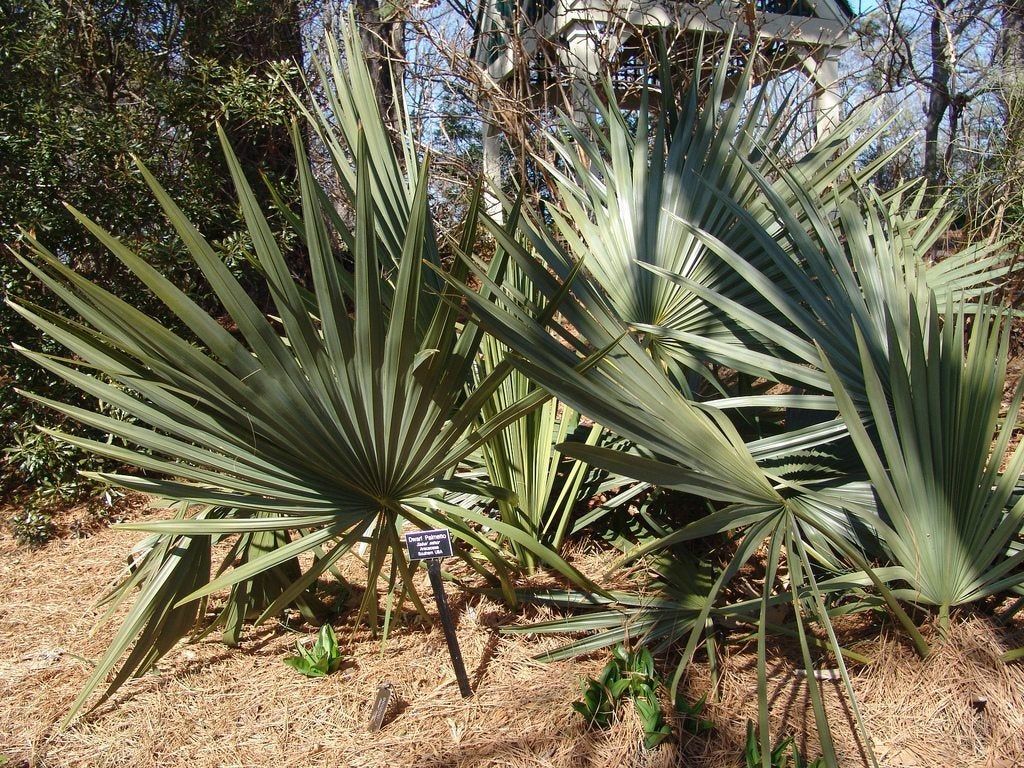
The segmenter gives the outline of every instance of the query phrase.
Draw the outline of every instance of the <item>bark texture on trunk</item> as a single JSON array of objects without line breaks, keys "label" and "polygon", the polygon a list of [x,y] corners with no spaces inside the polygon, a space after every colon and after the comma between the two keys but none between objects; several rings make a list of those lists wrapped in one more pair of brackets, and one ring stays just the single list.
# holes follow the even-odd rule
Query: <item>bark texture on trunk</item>
[{"label": "bark texture on trunk", "polygon": [[941,128],[951,103],[950,86],[952,63],[945,23],[946,0],[934,0],[930,25],[931,74],[927,86],[928,97],[925,107],[925,117],[924,174],[931,188],[937,192],[947,181],[946,159],[949,152],[940,152],[940,138]]},{"label": "bark texture on trunk", "polygon": [[404,84],[406,53],[405,39],[406,25],[401,10],[389,3],[382,4],[379,0],[355,0],[355,12],[361,42],[377,95],[377,100],[386,123],[394,135],[399,123],[400,99],[396,99],[396,91],[400,95]]}]

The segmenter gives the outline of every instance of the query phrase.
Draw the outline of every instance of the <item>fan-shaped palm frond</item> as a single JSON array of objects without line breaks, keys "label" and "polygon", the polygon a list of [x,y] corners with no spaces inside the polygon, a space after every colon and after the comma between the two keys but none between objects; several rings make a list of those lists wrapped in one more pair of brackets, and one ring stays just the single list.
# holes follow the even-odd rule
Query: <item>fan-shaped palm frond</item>
[{"label": "fan-shaped palm frond", "polygon": [[[762,176],[777,177],[774,152],[790,140],[795,124],[782,118],[786,107],[770,113],[769,85],[757,90],[752,66],[732,77],[729,43],[710,77],[702,76],[702,58],[677,104],[675,87],[663,87],[658,95],[645,94],[639,112],[626,114],[617,105],[613,87],[606,87],[608,105],[600,107],[600,118],[584,131],[566,120],[565,131],[550,137],[560,162],[547,168],[558,186],[560,205],[548,210],[575,259],[585,262],[585,272],[624,323],[705,339],[709,348],[756,347],[771,354],[774,339],[735,322],[690,286],[702,288],[774,318],[776,310],[727,263],[714,257],[694,227],[720,241],[746,263],[784,283],[784,277],[753,229],[765,231],[777,247],[789,247],[786,231],[807,222],[780,217],[760,186]],[[869,178],[878,164],[859,167],[856,160],[882,126],[866,127],[868,110],[861,110],[785,167],[808,195],[831,207],[855,192],[859,181]],[[703,350],[672,342],[669,335],[654,335],[650,348],[658,356],[705,376]],[[771,187],[796,214],[796,192],[781,178]],[[782,98],[785,105],[794,106],[799,96],[792,90]],[[655,273],[660,270],[681,278],[676,281],[663,280]],[[668,65],[663,62],[663,77],[670,77]]]},{"label": "fan-shaped palm frond", "polygon": [[[135,419],[127,422],[30,394],[37,401],[120,440],[105,442],[58,434],[76,445],[143,470],[144,474],[104,474],[105,481],[170,499],[217,507],[219,513],[127,526],[162,534],[149,566],[128,581],[143,588],[127,621],[75,704],[76,711],[134,641],[134,648],[108,689],[109,695],[127,676],[141,674],[193,626],[198,599],[235,586],[227,611],[267,615],[292,603],[358,541],[368,541],[368,585],[361,611],[377,624],[377,581],[384,580],[391,597],[407,596],[422,613],[399,538],[402,526],[447,527],[470,548],[458,552],[471,566],[494,574],[511,600],[510,567],[486,531],[494,531],[574,578],[583,578],[523,530],[446,501],[449,488],[502,497],[502,490],[450,478],[461,460],[547,396],[530,396],[481,421],[480,412],[509,371],[508,363],[495,367],[467,396],[482,332],[459,321],[459,307],[435,273],[422,265],[438,263],[427,195],[428,159],[406,176],[385,133],[354,38],[349,37],[349,77],[336,70],[335,116],[345,127],[332,155],[352,196],[355,225],[349,232],[314,180],[296,127],[294,132],[302,210],[293,216],[302,233],[312,269],[312,293],[296,283],[224,135],[222,142],[260,270],[265,276],[277,319],[269,319],[248,296],[214,250],[143,166],[139,168],[238,332],[229,332],[127,247],[81,213],[73,213],[176,316],[189,335],[179,335],[73,271],[40,244],[24,265],[80,317],[74,321],[27,303],[13,303],[14,309],[70,350],[73,360],[25,352],[35,362]],[[209,579],[209,537],[235,534],[247,542],[238,563]],[[267,591],[264,574],[285,575],[302,553],[313,553],[313,565],[286,586]],[[349,274],[331,245],[336,239],[346,244],[355,269]],[[464,243],[473,242],[476,204],[465,223]]]},{"label": "fan-shaped palm frond", "polygon": [[1009,450],[1024,391],[1019,383],[1006,413],[1010,423],[999,426],[1007,365],[1008,324],[1005,313],[985,304],[975,309],[969,335],[962,306],[957,313],[949,306],[943,323],[934,300],[919,319],[914,305],[908,334],[891,313],[886,316],[891,354],[883,369],[870,356],[861,334],[857,334],[867,391],[867,415],[860,413],[839,377],[830,369],[837,400],[885,513],[878,534],[899,567],[887,569],[887,579],[906,585],[895,593],[902,599],[937,607],[944,625],[951,608],[1024,584],[1024,552],[1012,548],[1024,525],[1024,500],[1012,501],[1024,468],[1024,446]]},{"label": "fan-shaped palm frond", "polygon": [[798,178],[783,170],[781,181],[792,189],[792,204],[754,168],[748,169],[786,226],[782,243],[738,207],[735,214],[746,221],[746,230],[758,240],[763,259],[773,266],[765,271],[710,234],[693,228],[710,253],[728,263],[773,310],[767,313],[755,304],[745,304],[667,270],[650,267],[664,281],[684,285],[739,326],[776,341],[775,350],[723,345],[715,340],[661,326],[638,326],[641,330],[732,367],[766,379],[796,385],[813,396],[740,397],[713,401],[715,407],[769,407],[806,408],[836,412],[820,350],[824,351],[855,402],[865,403],[865,387],[856,332],[879,365],[890,357],[886,316],[893,315],[904,347],[916,320],[925,316],[928,304],[936,298],[966,312],[975,305],[961,303],[962,299],[981,296],[1012,269],[999,247],[968,248],[933,265],[926,258],[936,236],[927,227],[939,214],[941,202],[926,210],[920,193],[907,204],[898,196],[884,200],[867,189],[836,204],[834,218],[802,191]]}]

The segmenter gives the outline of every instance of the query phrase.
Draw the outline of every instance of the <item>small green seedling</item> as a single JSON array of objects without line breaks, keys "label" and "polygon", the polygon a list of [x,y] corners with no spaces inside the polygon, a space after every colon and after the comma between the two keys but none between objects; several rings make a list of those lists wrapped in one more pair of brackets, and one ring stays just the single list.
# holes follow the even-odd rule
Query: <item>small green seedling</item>
[{"label": "small green seedling", "polygon": [[581,700],[573,703],[573,709],[583,715],[589,727],[607,729],[615,721],[618,707],[625,698],[631,698],[643,725],[645,749],[652,749],[671,735],[671,728],[664,720],[657,694],[658,683],[651,654],[645,647],[630,652],[620,643],[613,650],[613,657],[604,668],[598,678],[589,680]]},{"label": "small green seedling", "polygon": [[[825,764],[823,758],[819,758],[811,763],[807,763],[800,754],[792,736],[785,738],[771,749],[769,765],[773,768],[824,768]],[[760,742],[754,722],[748,720],[747,727],[746,742],[744,750],[745,764],[746,768],[762,768],[763,764],[760,746]]]},{"label": "small green seedling", "polygon": [[321,677],[334,672],[339,669],[343,661],[334,630],[329,624],[324,624],[320,629],[316,640],[312,647],[307,649],[297,640],[296,645],[297,655],[285,658],[283,662],[307,677]]},{"label": "small green seedling", "polygon": [[572,708],[584,717],[589,727],[605,729],[611,726],[615,713],[615,706],[628,684],[628,680],[621,679],[619,667],[613,661],[608,663],[596,679],[590,679],[584,691],[582,700],[573,703]]},{"label": "small green seedling", "polygon": [[703,696],[697,701],[693,703],[688,702],[683,694],[679,693],[676,697],[675,706],[683,730],[693,735],[698,735],[712,729],[715,725],[712,721],[702,717],[706,705],[707,695]]}]

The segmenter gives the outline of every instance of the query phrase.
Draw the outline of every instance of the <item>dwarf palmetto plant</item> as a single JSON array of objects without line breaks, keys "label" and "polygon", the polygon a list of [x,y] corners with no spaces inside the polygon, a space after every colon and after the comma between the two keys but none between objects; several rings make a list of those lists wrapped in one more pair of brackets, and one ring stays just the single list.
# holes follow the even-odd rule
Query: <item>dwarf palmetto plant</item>
[{"label": "dwarf palmetto plant", "polygon": [[[854,567],[886,602],[923,654],[928,647],[883,574],[872,569],[864,550],[876,534],[877,510],[871,486],[860,480],[826,447],[849,434],[842,419],[745,442],[723,410],[734,407],[801,407],[836,412],[830,375],[835,373],[863,407],[867,389],[856,333],[869,340],[870,359],[887,364],[890,351],[884,311],[900,314],[903,337],[918,320],[908,308],[940,298],[974,296],[1007,270],[994,253],[964,253],[935,268],[923,260],[931,234],[917,219],[936,220],[935,208],[922,212],[921,198],[881,200],[852,187],[821,204],[804,191],[801,177],[765,151],[764,167],[773,171],[776,182],[746,158],[733,159],[757,193],[756,201],[738,201],[712,184],[705,186],[742,233],[741,244],[761,251],[756,260],[675,212],[667,214],[698,243],[705,264],[716,262],[747,288],[720,290],[678,269],[641,265],[657,281],[679,286],[737,335],[727,342],[711,333],[624,319],[620,304],[589,266],[564,249],[528,216],[519,224],[531,249],[517,248],[515,235],[490,227],[546,298],[557,301],[565,322],[533,317],[496,285],[488,295],[467,297],[485,327],[516,352],[515,366],[567,403],[642,449],[631,453],[594,446],[567,445],[564,451],[607,470],[709,499],[718,507],[712,514],[637,550],[636,557],[696,538],[731,530],[738,544],[732,561],[703,584],[694,601],[658,594],[607,600],[577,619],[576,628],[600,630],[597,635],[567,647],[566,653],[641,633],[658,633],[651,641],[687,638],[675,682],[701,642],[725,586],[765,543],[766,578],[759,603],[728,607],[731,613],[757,625],[759,662],[764,666],[770,609],[788,599],[794,618],[779,629],[798,638],[809,669],[822,644],[809,632],[809,621],[820,624],[852,698],[826,598],[829,591],[858,581],[844,571]],[[768,379],[806,387],[812,394],[732,398],[698,404],[688,399],[648,343],[650,336],[682,350],[674,359],[721,363]],[[581,206],[571,220],[609,241],[626,242],[619,221]],[[836,761],[818,688],[808,677],[826,762]],[[767,689],[760,686],[762,754],[769,754]],[[552,602],[581,605],[586,598],[569,593],[546,596]],[[541,627],[545,631],[572,631],[573,618]],[[827,579],[830,568],[842,578]],[[822,348],[832,364],[827,372]]]},{"label": "dwarf palmetto plant", "polygon": [[[780,354],[736,345],[726,355],[713,339],[652,326],[639,328],[688,346],[700,360],[735,360],[735,367],[812,388],[821,394],[737,399],[698,404],[688,400],[621,318],[604,291],[578,276],[575,261],[537,227],[525,224],[536,258],[495,227],[491,227],[547,297],[560,297],[565,324],[532,318],[496,287],[488,297],[468,297],[484,325],[517,353],[515,366],[574,407],[644,449],[645,456],[594,446],[566,446],[565,451],[605,469],[712,500],[717,511],[636,551],[635,557],[709,534],[732,531],[737,541],[735,556],[713,579],[692,610],[661,603],[662,596],[626,602],[618,619],[610,615],[619,605],[581,615],[577,627],[603,630],[574,648],[597,647],[625,631],[668,631],[687,638],[675,682],[697,648],[725,584],[764,546],[766,573],[756,619],[759,662],[764,667],[769,610],[788,594],[794,616],[785,630],[798,638],[809,669],[819,648],[807,625],[816,621],[853,697],[825,598],[830,590],[866,582],[883,598],[923,654],[929,647],[900,604],[899,579],[910,582],[906,572],[873,568],[863,552],[864,537],[894,538],[894,530],[878,513],[872,487],[836,469],[834,458],[819,449],[847,433],[844,421],[745,442],[721,409],[732,406],[791,405],[837,410],[831,389],[846,392],[843,416],[884,407],[891,387],[879,384],[914,346],[906,340],[933,336],[916,308],[933,304],[937,296],[962,301],[983,291],[988,281],[1005,273],[995,254],[962,254],[947,265],[929,267],[921,259],[928,236],[909,214],[891,211],[899,200],[845,199],[834,205],[835,219],[800,190],[793,176],[780,167],[780,179],[791,186],[798,213],[754,167],[747,167],[786,230],[779,241],[736,203],[727,204],[765,251],[779,280],[756,268],[717,238],[683,221],[714,257],[721,258],[774,308],[776,319],[665,269],[650,269],[660,279],[681,283],[743,327],[779,342]],[[1013,538],[1021,526],[1016,508],[1008,517],[1004,507],[1020,473],[1013,465],[1008,476],[978,475],[979,488],[990,482],[1002,490],[990,499],[999,532]],[[974,586],[979,596],[1008,585],[1017,561],[1006,537],[985,552],[991,580]],[[807,678],[826,763],[837,764],[814,675]],[[762,679],[759,691],[761,756],[769,755],[767,690]],[[996,473],[986,451],[992,429],[973,443],[987,472]],[[956,304],[949,328],[966,313],[983,313],[976,305]],[[864,435],[857,439],[859,459],[869,462]],[[572,631],[572,619],[542,629]],[[838,570],[840,578],[823,578],[822,568]],[[990,392],[983,408],[999,407]],[[552,597],[567,606],[576,596]],[[841,573],[851,566],[864,576]],[[985,386],[998,391],[990,376]]]},{"label": "dwarf palmetto plant", "polygon": [[944,323],[933,300],[922,318],[913,317],[919,310],[912,305],[910,332],[898,327],[892,314],[887,316],[890,348],[894,351],[883,368],[872,359],[861,336],[857,336],[867,387],[867,414],[860,413],[840,380],[831,369],[838,404],[885,513],[877,525],[879,536],[896,565],[876,571],[879,576],[900,587],[894,593],[903,600],[938,609],[941,627],[948,628],[949,609],[1024,585],[1024,551],[1013,548],[1024,525],[1024,499],[1012,500],[1024,467],[1024,446],[1009,450],[1024,392],[1024,382],[1018,383],[1003,424],[1000,415],[1006,377],[1009,328],[1008,313],[985,304],[974,308],[970,332],[966,327],[966,311],[947,308]]},{"label": "dwarf palmetto plant", "polygon": [[[801,392],[708,400],[707,406],[724,409],[741,408],[757,414],[777,406],[793,414],[804,408],[822,414],[809,425],[786,423],[787,431],[749,445],[765,469],[806,485],[826,475],[863,477],[863,464],[849,440],[846,419],[839,417],[824,356],[854,402],[865,414],[866,394],[862,352],[867,349],[879,371],[887,372],[891,346],[886,314],[896,317],[902,346],[933,300],[966,312],[975,307],[962,301],[981,295],[1010,270],[998,248],[969,248],[932,265],[924,258],[937,235],[919,222],[936,222],[942,202],[925,209],[921,194],[884,200],[868,191],[837,203],[834,222],[810,198],[800,192],[798,181],[780,168],[781,178],[793,187],[798,214],[754,168],[749,169],[786,226],[786,242],[780,243],[748,217],[746,228],[760,242],[766,258],[774,263],[774,271],[761,271],[721,241],[698,230],[710,253],[728,263],[775,311],[766,314],[757,306],[748,306],[664,270],[657,271],[662,280],[682,282],[738,325],[777,341],[775,350],[726,346],[698,336],[656,326],[638,326],[642,330],[686,347],[696,358],[711,359],[764,379],[798,387]],[[848,510],[857,509],[846,538],[864,554],[878,551],[872,488],[860,482],[847,485]],[[819,555],[835,549],[819,540]],[[888,392],[888,378],[883,374],[882,387]],[[777,453],[781,438],[786,449]]]},{"label": "dwarf palmetto plant", "polygon": [[[32,398],[142,450],[58,434],[83,448],[145,470],[143,475],[105,474],[106,481],[127,488],[208,507],[199,514],[126,526],[158,534],[157,544],[113,599],[126,599],[137,585],[141,590],[122,627],[73,706],[72,716],[135,642],[106,692],[146,670],[194,626],[201,600],[223,589],[248,585],[274,569],[291,579],[286,588],[246,590],[248,598],[228,601],[227,611],[267,619],[298,598],[359,541],[368,542],[368,582],[360,613],[378,624],[378,582],[385,582],[389,607],[407,597],[424,615],[399,538],[402,526],[446,527],[467,546],[457,553],[473,567],[493,575],[511,600],[510,567],[485,531],[495,531],[570,575],[574,571],[521,530],[445,500],[451,489],[495,496],[497,489],[450,478],[458,464],[491,436],[542,399],[534,396],[481,423],[479,411],[508,372],[500,365],[467,395],[482,332],[459,321],[459,305],[441,290],[424,290],[424,281],[443,289],[439,276],[423,265],[440,263],[428,208],[427,164],[402,168],[379,115],[356,39],[350,37],[347,74],[335,62],[332,101],[341,136],[334,136],[332,157],[350,193],[355,223],[350,231],[314,180],[297,129],[294,133],[302,211],[293,215],[309,257],[314,290],[305,291],[295,282],[225,138],[221,138],[258,264],[266,278],[276,319],[259,310],[205,239],[143,167],[139,169],[238,331],[232,334],[118,240],[82,214],[73,212],[177,317],[189,335],[179,335],[73,271],[37,242],[25,266],[79,316],[75,321],[26,303],[11,302],[15,309],[70,350],[73,360],[24,352],[42,366],[135,418],[131,423],[31,394]],[[210,538],[231,535],[247,540],[238,562],[210,579]],[[331,245],[335,237],[345,244],[355,269],[349,273]],[[291,564],[304,553],[313,561],[297,578]],[[472,242],[475,204],[465,225],[464,242]]]},{"label": "dwarf palmetto plant", "polygon": [[[492,289],[487,296],[465,292],[465,297],[485,328],[516,352],[515,366],[569,405],[648,452],[647,456],[580,444],[563,446],[565,452],[613,472],[701,496],[720,506],[717,511],[657,541],[637,554],[726,531],[736,533],[736,552],[728,566],[714,574],[694,613],[681,617],[687,626],[686,641],[673,681],[673,697],[682,674],[705,636],[706,624],[725,586],[767,541],[766,576],[758,621],[758,652],[762,669],[766,666],[767,612],[780,591],[793,605],[793,632],[797,635],[808,668],[818,650],[807,627],[812,617],[826,627],[829,645],[852,697],[840,647],[831,626],[815,565],[830,562],[827,545],[858,558],[844,504],[849,491],[847,479],[825,475],[816,483],[798,483],[760,466],[759,457],[781,457],[807,443],[784,436],[758,441],[755,454],[723,412],[687,400],[665,369],[629,331],[600,293],[592,291],[586,280],[571,282],[579,269],[564,250],[539,229],[523,223],[532,251],[519,246],[516,237],[494,225],[491,231],[544,295],[557,304],[565,322],[533,317],[477,267],[477,276]],[[836,762],[819,687],[811,673],[808,684],[820,728],[822,751],[833,766]],[[921,636],[883,583],[877,585],[911,633]],[[768,682],[763,675],[759,685],[764,734],[768,733]],[[788,583],[780,581],[783,552],[787,553]]]},{"label": "dwarf palmetto plant", "polygon": [[[728,264],[709,254],[693,225],[723,242],[749,264],[783,278],[745,222],[747,216],[776,241],[794,222],[779,219],[751,170],[775,176],[772,150],[791,142],[796,124],[782,117],[787,108],[771,111],[768,85],[757,90],[753,62],[737,76],[732,74],[729,44],[709,79],[703,75],[701,56],[688,85],[645,95],[640,111],[627,115],[618,108],[613,87],[606,88],[608,105],[599,107],[599,117],[586,131],[566,121],[565,132],[550,137],[560,163],[547,167],[556,182],[560,205],[548,210],[575,259],[586,261],[586,274],[621,319],[629,325],[655,326],[708,340],[707,344],[771,349],[773,339],[736,325],[690,287],[691,283],[768,314],[775,310]],[[885,157],[862,168],[855,165],[861,151],[884,126],[867,127],[868,112],[865,108],[788,165],[789,172],[813,198],[824,198],[829,205],[854,193],[859,181],[868,179]],[[650,339],[651,352],[668,365],[680,365],[691,375],[708,375],[702,359],[662,334]],[[795,198],[794,191],[781,179],[774,188],[789,203]],[[663,270],[682,279],[674,282],[662,279],[647,267]],[[796,105],[800,95],[792,91],[782,99],[787,106]],[[662,62],[662,78],[670,78],[667,62]]]}]

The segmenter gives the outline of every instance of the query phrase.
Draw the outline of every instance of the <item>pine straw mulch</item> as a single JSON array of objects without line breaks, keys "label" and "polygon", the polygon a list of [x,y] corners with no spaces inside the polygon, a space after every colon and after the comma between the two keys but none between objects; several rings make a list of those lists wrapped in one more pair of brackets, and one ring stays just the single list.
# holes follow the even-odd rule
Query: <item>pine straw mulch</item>
[{"label": "pine straw mulch", "polygon": [[[712,768],[740,765],[747,718],[756,717],[755,649],[733,646],[724,662],[716,700],[706,710],[716,727],[708,738],[667,744],[648,754],[639,747],[640,725],[630,710],[610,732],[588,732],[569,704],[578,697],[581,679],[598,674],[607,657],[603,655],[542,665],[531,658],[562,643],[558,638],[498,635],[498,625],[550,618],[551,612],[528,608],[513,612],[486,597],[449,590],[465,662],[476,696],[461,700],[440,629],[404,625],[384,644],[340,622],[335,625],[350,662],[336,675],[313,680],[301,677],[281,662],[296,638],[311,635],[316,628],[299,625],[300,634],[276,624],[250,633],[240,649],[227,648],[212,638],[174,650],[153,673],[124,686],[113,699],[62,733],[56,728],[90,670],[84,659],[98,659],[117,626],[110,623],[90,636],[95,616],[91,604],[117,574],[137,533],[104,529],[89,538],[59,540],[40,550],[23,549],[0,537],[0,766],[221,766],[370,766],[440,768],[451,766],[656,768],[678,765]],[[1011,768],[1024,765],[1024,667],[999,663],[998,655],[1024,639],[975,616],[957,622],[951,637],[928,661],[920,661],[894,631],[874,627],[856,647],[875,661],[855,674],[854,684],[881,764],[890,768]],[[804,753],[816,753],[806,684],[791,648],[773,649],[769,684],[777,733],[795,733]],[[843,767],[865,765],[861,749],[848,726],[850,713],[837,683],[823,682]],[[378,684],[391,682],[399,699],[381,733],[367,733],[367,718]],[[708,689],[708,670],[698,668],[688,682],[696,696]],[[595,572],[602,563],[594,553],[578,552],[577,563]]]}]

